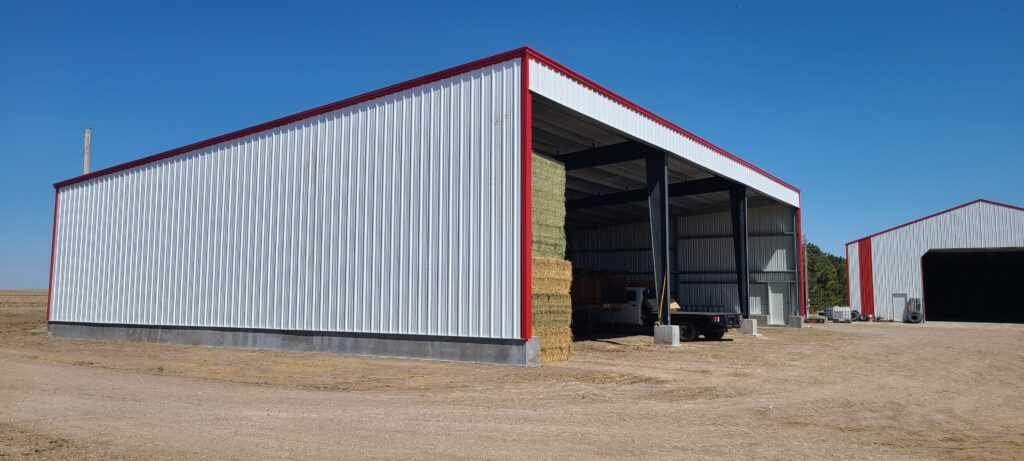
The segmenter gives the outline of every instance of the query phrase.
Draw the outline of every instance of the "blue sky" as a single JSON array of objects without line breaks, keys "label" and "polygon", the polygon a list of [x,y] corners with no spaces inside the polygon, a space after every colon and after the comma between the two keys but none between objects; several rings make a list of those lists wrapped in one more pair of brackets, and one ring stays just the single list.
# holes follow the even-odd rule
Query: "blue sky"
[{"label": "blue sky", "polygon": [[748,2],[510,2],[496,7],[485,2],[388,4],[384,2],[259,4],[217,5],[206,2],[141,5],[148,2],[0,2],[0,287],[43,287],[47,285],[53,200],[52,183],[80,173],[83,128],[93,126],[93,168],[97,169],[186,144],[526,44],[803,189],[805,234],[827,251],[842,255],[846,241],[979,197],[1022,205],[1024,194],[1024,2]]}]

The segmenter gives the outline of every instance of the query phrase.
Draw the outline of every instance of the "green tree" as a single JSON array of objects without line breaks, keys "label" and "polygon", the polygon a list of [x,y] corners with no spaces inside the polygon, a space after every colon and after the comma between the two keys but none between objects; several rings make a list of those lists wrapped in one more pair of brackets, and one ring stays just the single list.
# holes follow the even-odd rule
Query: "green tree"
[{"label": "green tree", "polygon": [[841,306],[847,304],[846,259],[824,252],[816,245],[805,242],[807,281],[809,289],[809,302],[812,309],[818,311],[830,306]]}]

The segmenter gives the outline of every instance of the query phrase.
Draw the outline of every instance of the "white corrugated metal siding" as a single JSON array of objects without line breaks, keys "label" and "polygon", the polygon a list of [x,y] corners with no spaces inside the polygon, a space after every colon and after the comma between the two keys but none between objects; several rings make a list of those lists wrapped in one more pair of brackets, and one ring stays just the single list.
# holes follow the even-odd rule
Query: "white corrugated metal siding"
[{"label": "white corrugated metal siding", "polygon": [[[735,266],[730,213],[725,212],[679,217],[670,230],[675,236],[672,252],[673,276],[677,283],[675,294],[679,303],[685,306],[718,306],[739,311],[739,304],[735,281]],[[787,299],[789,311],[796,308],[795,300],[798,293],[795,282],[797,262],[795,251],[794,209],[785,205],[774,205],[748,209],[748,267],[751,273],[750,297],[752,314],[767,314],[767,288],[766,282],[784,282],[792,284],[792,290]],[[569,255],[576,269],[607,270],[644,274],[640,278],[651,279],[653,272],[653,261],[648,223],[641,223],[598,229],[575,231],[570,234]]]},{"label": "white corrugated metal siding", "polygon": [[536,93],[639,139],[661,148],[719,175],[737,181],[789,205],[799,208],[799,193],[777,182],[741,163],[709,148],[684,135],[597,92],[540,62],[530,58],[529,81],[530,90]]},{"label": "white corrugated metal siding", "polygon": [[227,142],[60,189],[52,311],[53,321],[413,334],[517,339],[520,334],[519,267],[520,61],[515,59]]},{"label": "white corrugated metal siding", "polygon": [[[863,312],[861,308],[860,277],[859,249],[859,244],[855,242],[847,246],[847,252],[849,299],[848,298],[849,305],[860,312]],[[828,306],[814,306],[818,308],[830,307]]]},{"label": "white corrugated metal siding", "polygon": [[[921,274],[921,257],[931,249],[1004,248],[1024,247],[1024,211],[986,202],[978,202],[871,237],[874,300],[876,313],[891,306],[893,294],[904,293],[910,298],[922,298]],[[857,275],[851,266],[850,279],[852,288]],[[856,246],[850,246],[851,259],[855,256]],[[859,307],[860,303],[858,298],[854,307]]]}]

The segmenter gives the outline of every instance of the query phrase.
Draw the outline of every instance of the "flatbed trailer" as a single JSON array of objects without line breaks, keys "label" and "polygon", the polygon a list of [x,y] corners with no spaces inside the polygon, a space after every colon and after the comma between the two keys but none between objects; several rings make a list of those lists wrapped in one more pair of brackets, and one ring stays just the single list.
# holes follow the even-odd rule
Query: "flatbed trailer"
[{"label": "flatbed trailer", "polygon": [[671,324],[679,326],[680,342],[694,341],[701,335],[710,340],[720,340],[729,329],[739,328],[741,317],[740,313],[717,312],[700,312],[670,311]]}]

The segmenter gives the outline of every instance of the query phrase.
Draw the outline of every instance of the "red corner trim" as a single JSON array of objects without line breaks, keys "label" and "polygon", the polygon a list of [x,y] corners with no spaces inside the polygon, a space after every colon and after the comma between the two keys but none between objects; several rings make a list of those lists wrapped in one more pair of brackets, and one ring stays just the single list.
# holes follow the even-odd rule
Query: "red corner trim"
[{"label": "red corner trim", "polygon": [[529,88],[529,64],[527,56],[523,54],[521,64],[521,171],[521,269],[521,330],[522,338],[528,340],[532,337],[532,100]]},{"label": "red corner trim", "polygon": [[873,272],[872,255],[871,238],[866,238],[857,242],[858,244],[858,255],[861,301],[861,314],[875,315],[874,295],[873,286]]}]

